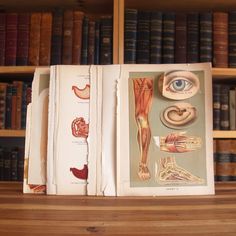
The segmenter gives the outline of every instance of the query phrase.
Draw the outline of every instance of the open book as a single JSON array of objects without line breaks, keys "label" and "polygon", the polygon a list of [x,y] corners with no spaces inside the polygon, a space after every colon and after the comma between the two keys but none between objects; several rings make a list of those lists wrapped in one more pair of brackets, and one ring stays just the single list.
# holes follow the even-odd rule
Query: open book
[{"label": "open book", "polygon": [[[29,162],[28,179],[26,184],[39,184],[46,185],[47,194],[72,195],[138,196],[198,194],[214,194],[212,139],[212,117],[211,68],[210,64],[139,65],[75,66],[51,66],[50,71],[48,113],[43,110],[46,106],[34,103],[34,98],[32,101],[31,110],[38,109],[43,113],[38,116],[39,127],[44,127],[47,120],[47,132],[41,132],[47,140],[43,150],[47,152],[46,165],[40,163],[40,155],[33,155],[33,148],[38,151],[42,145],[41,140],[33,141],[31,136],[36,128],[31,120],[31,132],[27,132],[27,138],[31,151],[28,156]],[[37,167],[40,171],[35,172],[35,163],[39,163]],[[33,98],[38,96],[33,89]],[[47,170],[43,172],[45,166]],[[40,177],[44,173],[44,178]]]}]

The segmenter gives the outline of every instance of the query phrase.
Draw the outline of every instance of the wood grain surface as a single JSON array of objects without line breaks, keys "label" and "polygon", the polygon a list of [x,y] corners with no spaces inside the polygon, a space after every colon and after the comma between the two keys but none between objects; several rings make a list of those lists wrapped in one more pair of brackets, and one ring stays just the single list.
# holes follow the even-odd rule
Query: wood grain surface
[{"label": "wood grain surface", "polygon": [[216,196],[189,196],[167,197],[104,197],[64,196],[22,195],[22,183],[12,183],[2,182],[0,185],[0,236],[16,235],[20,236],[37,235],[125,235],[172,235],[176,236],[185,235],[210,235],[215,236],[236,235],[236,183],[216,183]]}]

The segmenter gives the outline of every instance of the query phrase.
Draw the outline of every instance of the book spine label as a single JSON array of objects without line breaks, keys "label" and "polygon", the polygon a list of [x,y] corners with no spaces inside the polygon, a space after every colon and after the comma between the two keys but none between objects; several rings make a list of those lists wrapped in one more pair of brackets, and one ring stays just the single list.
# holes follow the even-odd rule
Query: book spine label
[{"label": "book spine label", "polygon": [[136,56],[137,36],[137,27],[138,15],[138,11],[135,9],[125,9],[125,15],[124,34],[124,63],[129,64],[135,64],[136,62]]}]

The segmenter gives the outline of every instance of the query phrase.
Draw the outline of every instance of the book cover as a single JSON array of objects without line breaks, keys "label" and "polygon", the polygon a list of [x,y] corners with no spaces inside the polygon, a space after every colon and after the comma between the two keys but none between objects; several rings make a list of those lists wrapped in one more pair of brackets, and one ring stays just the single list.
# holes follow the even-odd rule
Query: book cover
[{"label": "book cover", "polygon": [[[207,63],[203,64],[198,64],[184,65],[180,64],[158,65],[125,65],[121,66],[120,79],[118,83],[117,140],[117,195],[122,196],[189,195],[214,194],[213,148],[212,127],[212,102],[211,65]],[[187,78],[191,86],[185,83]]]}]

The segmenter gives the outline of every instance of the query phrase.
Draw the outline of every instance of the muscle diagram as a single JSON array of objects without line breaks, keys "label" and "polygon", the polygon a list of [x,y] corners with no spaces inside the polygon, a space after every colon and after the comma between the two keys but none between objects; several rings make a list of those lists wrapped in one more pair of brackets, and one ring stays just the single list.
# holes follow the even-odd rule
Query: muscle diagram
[{"label": "muscle diagram", "polygon": [[161,137],[160,140],[160,150],[162,151],[176,153],[181,153],[193,151],[200,148],[201,146],[201,139],[200,137],[190,136],[185,135],[184,131],[179,133],[172,133],[168,135],[165,137]]},{"label": "muscle diagram", "polygon": [[139,147],[140,153],[140,161],[139,166],[138,175],[141,180],[146,180],[150,178],[150,174],[149,170],[147,166],[148,151],[150,143],[151,136],[151,132],[149,124],[148,115],[149,114],[152,102],[153,92],[153,80],[150,78],[136,78],[134,79],[133,80],[133,86],[135,101],[135,118],[138,129],[137,139]]},{"label": "muscle diagram", "polygon": [[70,170],[75,177],[80,179],[87,180],[88,176],[88,166],[85,164],[83,168],[84,169],[70,168]]},{"label": "muscle diagram", "polygon": [[155,168],[156,181],[160,184],[203,184],[204,180],[194,175],[185,169],[177,165],[176,161],[174,157],[163,157],[165,158],[160,158],[159,163],[156,163]]},{"label": "muscle diagram", "polygon": [[182,128],[192,124],[196,119],[197,117],[197,110],[195,107],[188,103],[177,103],[168,107],[162,112],[161,116],[161,120],[163,123],[165,125],[170,128],[177,129],[182,129]]},{"label": "muscle diagram", "polygon": [[79,117],[79,118],[74,119],[71,125],[72,133],[72,134],[74,137],[78,137],[87,138],[88,137],[89,125],[88,123],[87,125],[83,117]]},{"label": "muscle diagram", "polygon": [[74,91],[75,95],[81,99],[89,99],[90,97],[90,86],[89,84],[85,84],[87,85],[82,89],[81,89],[76,86],[72,86],[72,90]]},{"label": "muscle diagram", "polygon": [[181,100],[189,98],[193,96],[198,92],[200,85],[200,83],[198,77],[193,73],[189,71],[170,71],[172,72],[165,73],[161,76],[158,82],[158,86],[161,93],[164,97],[175,100]]}]

